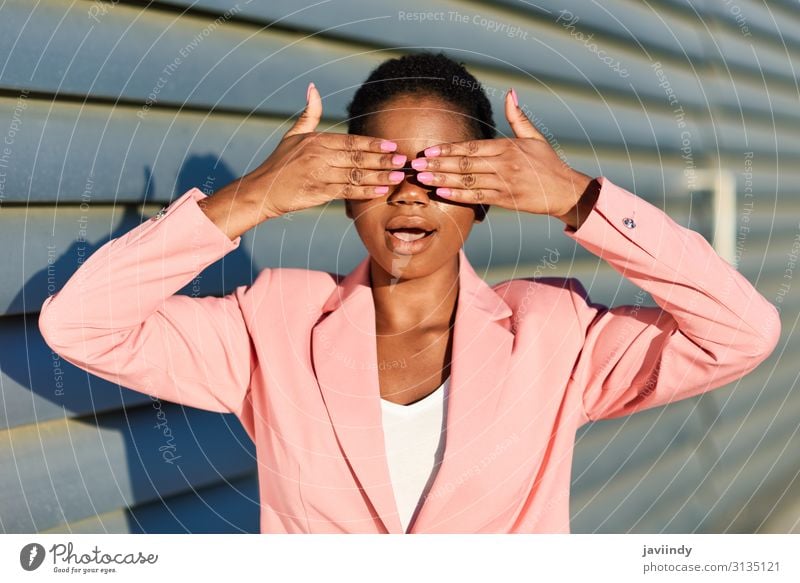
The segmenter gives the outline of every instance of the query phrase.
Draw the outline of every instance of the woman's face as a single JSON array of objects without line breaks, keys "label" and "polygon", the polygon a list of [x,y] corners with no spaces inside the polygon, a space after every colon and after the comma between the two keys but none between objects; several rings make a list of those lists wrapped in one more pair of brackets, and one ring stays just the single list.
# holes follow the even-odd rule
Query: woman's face
[{"label": "woman's face", "polygon": [[367,135],[390,140],[398,144],[397,153],[407,155],[406,178],[399,185],[391,186],[388,195],[368,200],[346,200],[347,216],[354,220],[357,232],[372,258],[394,278],[411,279],[428,275],[451,263],[466,240],[476,219],[479,205],[452,202],[436,195],[435,188],[419,183],[409,164],[414,158],[422,157],[424,148],[440,143],[465,141],[476,137],[468,132],[463,114],[453,110],[453,106],[437,98],[414,95],[400,95],[383,104],[379,112],[370,116],[365,129]]}]

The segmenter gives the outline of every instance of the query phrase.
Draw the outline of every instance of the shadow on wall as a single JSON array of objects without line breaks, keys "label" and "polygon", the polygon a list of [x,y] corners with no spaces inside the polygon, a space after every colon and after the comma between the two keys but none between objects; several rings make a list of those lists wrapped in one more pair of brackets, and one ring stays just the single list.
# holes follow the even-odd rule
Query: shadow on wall
[{"label": "shadow on wall", "polygon": [[[259,505],[254,446],[235,416],[207,412],[160,401],[90,375],[60,359],[61,377],[54,375],[54,359],[59,359],[44,342],[38,330],[38,309],[53,285],[52,272],[58,275],[54,289],[60,289],[84,259],[110,240],[124,234],[143,222],[138,205],[127,205],[118,228],[98,241],[75,241],[53,262],[49,283],[47,266],[29,279],[11,304],[25,307],[26,358],[12,357],[9,350],[0,359],[0,366],[9,378],[32,391],[33,400],[63,410],[63,418],[75,418],[66,437],[49,444],[44,437],[31,456],[15,461],[17,471],[5,471],[0,484],[9,486],[2,508],[4,532],[37,532],[53,528],[66,530],[65,524],[85,520],[81,530],[162,533],[200,532],[204,533],[259,532]],[[251,258],[243,245],[211,266],[177,293],[194,296],[221,295],[254,281]],[[238,178],[213,155],[189,157],[179,172],[173,200],[195,185],[208,194]],[[146,166],[141,205],[153,200],[154,185],[150,168]],[[34,410],[34,420],[14,420],[14,411],[7,411],[11,426],[40,421]],[[108,521],[98,522],[92,517],[111,511]]]}]

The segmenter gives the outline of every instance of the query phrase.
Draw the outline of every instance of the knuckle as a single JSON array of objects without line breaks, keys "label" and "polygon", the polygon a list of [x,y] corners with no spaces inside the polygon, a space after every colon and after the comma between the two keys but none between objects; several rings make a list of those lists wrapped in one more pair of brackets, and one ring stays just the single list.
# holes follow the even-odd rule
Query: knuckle
[{"label": "knuckle", "polygon": [[484,198],[484,194],[482,190],[477,188],[474,192],[474,196],[476,201],[482,201]]},{"label": "knuckle", "polygon": [[345,147],[349,150],[350,150],[354,149],[355,145],[355,136],[352,134],[346,134],[345,137]]},{"label": "knuckle", "polygon": [[351,168],[348,174],[348,179],[351,185],[358,185],[362,183],[363,177],[363,173],[362,169],[358,168]]},{"label": "knuckle", "polygon": [[427,160],[427,170],[434,170],[432,171],[439,170],[441,167],[441,160],[438,158],[430,158],[428,159]]},{"label": "knuckle", "polygon": [[343,198],[348,198],[352,197],[354,191],[354,187],[350,184],[344,184],[341,191]]},{"label": "knuckle", "polygon": [[388,153],[380,155],[380,159],[379,164],[380,162],[381,167],[391,167],[392,165],[391,160],[394,154],[390,153]]},{"label": "knuckle", "polygon": [[469,154],[474,154],[478,149],[478,142],[474,140],[470,140],[467,144],[467,150]]},{"label": "knuckle", "polygon": [[472,162],[470,158],[466,156],[459,157],[459,168],[461,172],[469,172],[472,167]]},{"label": "knuckle", "polygon": [[474,174],[463,174],[462,177],[462,181],[463,185],[467,188],[471,188],[476,182],[476,178]]},{"label": "knuckle", "polygon": [[363,152],[360,150],[352,150],[350,154],[350,159],[352,164],[356,166],[360,166],[363,161]]}]

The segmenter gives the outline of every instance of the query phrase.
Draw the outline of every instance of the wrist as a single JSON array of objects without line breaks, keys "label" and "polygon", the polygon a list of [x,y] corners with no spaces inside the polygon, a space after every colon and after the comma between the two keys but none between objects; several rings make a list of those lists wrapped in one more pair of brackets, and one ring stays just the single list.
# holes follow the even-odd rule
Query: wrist
[{"label": "wrist", "polygon": [[597,179],[576,171],[570,182],[570,188],[574,194],[574,202],[568,210],[562,213],[553,216],[563,222],[574,230],[578,230],[593,209],[598,197],[600,191],[601,185]]},{"label": "wrist", "polygon": [[254,194],[247,186],[247,182],[243,179],[238,179],[197,203],[210,220],[232,240],[240,236],[268,218],[260,207],[260,202],[255,198]]}]

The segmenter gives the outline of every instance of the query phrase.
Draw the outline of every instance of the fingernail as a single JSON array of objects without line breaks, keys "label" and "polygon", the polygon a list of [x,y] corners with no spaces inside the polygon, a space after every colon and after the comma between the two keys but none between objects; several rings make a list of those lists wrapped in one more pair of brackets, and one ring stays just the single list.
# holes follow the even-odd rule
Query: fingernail
[{"label": "fingernail", "polygon": [[417,175],[419,180],[423,182],[429,182],[433,180],[433,174],[430,172],[422,172]]},{"label": "fingernail", "polygon": [[376,186],[374,189],[375,194],[379,194],[383,195],[388,193],[389,187],[387,186]]},{"label": "fingernail", "polygon": [[423,158],[416,158],[418,159],[414,159],[411,163],[412,168],[419,171],[420,170],[424,170],[427,166],[427,161]]},{"label": "fingernail", "polygon": [[400,171],[393,171],[389,173],[389,180],[392,182],[399,182],[403,180],[405,176],[405,173]]},{"label": "fingernail", "polygon": [[380,146],[382,151],[393,151],[397,148],[397,144],[393,142],[389,141],[383,141]]},{"label": "fingernail", "polygon": [[310,82],[307,89],[307,93],[306,100],[308,104],[310,100],[311,89],[315,86],[313,82]]},{"label": "fingernail", "polygon": [[452,192],[450,188],[437,188],[436,190],[436,194],[441,196],[448,197],[452,196]]},{"label": "fingernail", "polygon": [[518,98],[516,92],[514,88],[510,88],[512,89],[510,90],[512,98],[516,107],[519,107]]},{"label": "fingernail", "polygon": [[424,151],[425,156],[429,157],[433,157],[438,156],[441,152],[441,150],[439,146],[435,146],[427,148]]},{"label": "fingernail", "polygon": [[397,154],[393,156],[391,160],[393,165],[397,166],[401,166],[405,164],[406,160],[406,156]]}]

